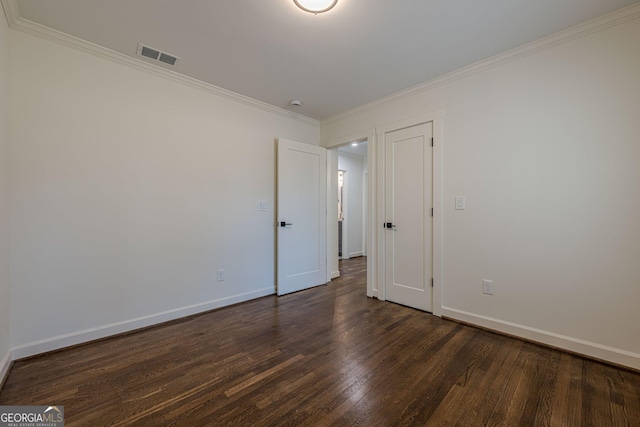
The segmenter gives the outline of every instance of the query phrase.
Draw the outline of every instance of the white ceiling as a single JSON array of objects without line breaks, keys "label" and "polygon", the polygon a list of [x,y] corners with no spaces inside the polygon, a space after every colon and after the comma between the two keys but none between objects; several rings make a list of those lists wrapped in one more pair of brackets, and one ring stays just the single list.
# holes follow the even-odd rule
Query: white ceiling
[{"label": "white ceiling", "polygon": [[368,143],[365,141],[357,143],[356,147],[351,144],[339,147],[338,149],[340,153],[344,153],[354,155],[361,157],[367,157]]},{"label": "white ceiling", "polygon": [[[21,17],[133,57],[139,42],[181,58],[175,71],[240,94],[319,120],[327,118],[378,98],[418,84],[467,65],[634,3],[640,0],[339,0],[337,6],[325,14],[315,15],[303,12],[289,0],[17,0]],[[292,99],[303,101],[301,108],[288,107]]]}]

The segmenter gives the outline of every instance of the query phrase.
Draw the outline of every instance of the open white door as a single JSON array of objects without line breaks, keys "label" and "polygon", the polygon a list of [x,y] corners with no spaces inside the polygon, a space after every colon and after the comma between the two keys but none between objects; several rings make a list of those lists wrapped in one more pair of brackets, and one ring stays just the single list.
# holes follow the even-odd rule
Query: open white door
[{"label": "open white door", "polygon": [[281,295],[305,289],[326,283],[327,278],[326,223],[326,152],[324,148],[279,138],[277,152],[277,294]]}]

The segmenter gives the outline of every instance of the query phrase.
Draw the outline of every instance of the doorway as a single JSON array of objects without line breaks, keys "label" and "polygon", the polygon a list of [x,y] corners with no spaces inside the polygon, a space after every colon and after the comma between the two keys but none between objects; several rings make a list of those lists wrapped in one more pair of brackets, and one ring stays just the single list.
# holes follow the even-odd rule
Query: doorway
[{"label": "doorway", "polygon": [[367,255],[366,238],[366,226],[368,219],[367,193],[368,165],[368,143],[366,139],[360,139],[328,150],[327,155],[329,167],[328,174],[336,179],[329,179],[328,204],[329,217],[328,222],[329,232],[328,245],[330,245],[328,256],[332,279],[340,276],[338,260],[345,260]]},{"label": "doorway", "polygon": [[[353,141],[367,141],[367,184],[365,246],[366,261],[367,267],[366,296],[386,300],[385,271],[386,218],[385,205],[385,167],[386,163],[385,140],[388,133],[422,124],[430,123],[432,127],[432,178],[431,185],[433,193],[431,197],[433,210],[432,223],[431,255],[432,279],[427,282],[432,288],[432,313],[437,316],[442,316],[442,212],[443,208],[442,199],[442,142],[444,111],[436,110],[394,122],[349,136],[335,138],[325,143],[328,159],[328,211],[337,212],[337,193],[331,196],[332,188],[337,190],[338,166],[338,148],[347,145]],[[331,219],[328,223],[327,263],[330,267],[327,271],[332,271],[332,278],[338,277],[337,233],[337,221]]]}]

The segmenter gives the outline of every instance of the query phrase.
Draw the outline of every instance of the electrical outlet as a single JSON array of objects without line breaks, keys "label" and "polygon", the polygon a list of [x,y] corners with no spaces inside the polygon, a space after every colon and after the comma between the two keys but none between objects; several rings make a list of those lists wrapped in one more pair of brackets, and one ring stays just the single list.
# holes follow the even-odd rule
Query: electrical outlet
[{"label": "electrical outlet", "polygon": [[483,294],[489,295],[493,295],[494,293],[494,282],[491,280],[483,280],[482,282],[482,286]]},{"label": "electrical outlet", "polygon": [[226,280],[225,279],[225,270],[223,269],[218,269],[217,272],[217,280],[218,282]]}]

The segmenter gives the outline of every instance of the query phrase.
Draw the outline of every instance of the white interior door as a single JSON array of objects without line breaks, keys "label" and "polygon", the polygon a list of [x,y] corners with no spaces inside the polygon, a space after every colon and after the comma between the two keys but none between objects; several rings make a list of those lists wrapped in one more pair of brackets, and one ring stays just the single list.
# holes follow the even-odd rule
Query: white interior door
[{"label": "white interior door", "polygon": [[327,188],[326,165],[326,149],[280,138],[278,142],[277,157],[277,294],[282,295],[326,283],[327,252],[326,247],[326,192]]},{"label": "white interior door", "polygon": [[385,274],[385,292],[387,300],[427,311],[432,311],[432,273],[433,269],[432,244],[433,234],[432,199],[433,164],[432,139],[433,131],[432,122],[390,132],[385,134]]}]

